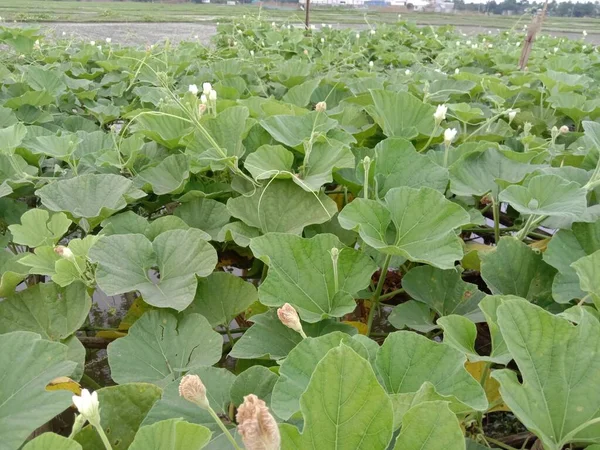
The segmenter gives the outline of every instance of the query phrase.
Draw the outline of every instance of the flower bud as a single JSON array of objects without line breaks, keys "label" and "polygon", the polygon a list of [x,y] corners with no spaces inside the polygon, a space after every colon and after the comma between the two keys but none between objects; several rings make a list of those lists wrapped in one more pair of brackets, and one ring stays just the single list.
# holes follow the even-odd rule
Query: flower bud
[{"label": "flower bud", "polygon": [[515,110],[509,110],[508,113],[509,123],[511,123],[513,121],[517,114],[517,111]]},{"label": "flower bud", "polygon": [[435,122],[439,125],[442,121],[446,119],[447,107],[446,105],[438,105],[436,110],[434,114],[433,115]]},{"label": "flower bud", "polygon": [[59,245],[54,248],[54,252],[60,256],[61,257],[69,260],[73,260],[75,257],[73,253],[69,248],[65,246]]},{"label": "flower bud", "polygon": [[456,136],[457,134],[457,130],[453,128],[451,129],[449,128],[444,131],[444,142],[446,145],[450,145]]},{"label": "flower bud", "polygon": [[327,105],[325,101],[321,101],[316,104],[315,109],[318,112],[325,112],[327,108]]},{"label": "flower bud", "polygon": [[204,409],[209,409],[209,402],[206,395],[206,389],[199,376],[188,374],[181,379],[179,386],[179,394],[180,396]]},{"label": "flower bud", "polygon": [[80,396],[76,395],[72,396],[72,401],[84,419],[88,421],[95,426],[100,423],[100,410],[97,392],[90,393],[88,389],[83,389]]},{"label": "flower bud", "polygon": [[264,401],[253,394],[244,397],[244,401],[238,410],[236,417],[238,424],[237,430],[241,436],[247,450],[279,450],[281,443],[280,433],[276,422],[274,418],[270,413]]},{"label": "flower bud", "polygon": [[213,101],[213,102],[217,100],[217,92],[215,90],[211,90],[209,94],[209,100]]},{"label": "flower bud", "polygon": [[206,105],[208,100],[206,95],[204,94],[202,94],[200,98],[201,102],[201,104]]},{"label": "flower bud", "polygon": [[373,61],[369,61],[369,67],[372,68],[373,68],[374,64],[374,62]]},{"label": "flower bud", "polygon": [[562,126],[561,126],[559,130],[561,134],[565,134],[569,132],[570,130],[568,126],[564,125]]},{"label": "flower bud", "polygon": [[277,314],[279,319],[284,325],[293,330],[301,334],[303,333],[303,329],[297,311],[289,303],[285,303],[283,306],[277,309]]},{"label": "flower bud", "polygon": [[208,96],[212,90],[212,86],[211,83],[207,82],[204,82],[202,86],[204,95]]}]

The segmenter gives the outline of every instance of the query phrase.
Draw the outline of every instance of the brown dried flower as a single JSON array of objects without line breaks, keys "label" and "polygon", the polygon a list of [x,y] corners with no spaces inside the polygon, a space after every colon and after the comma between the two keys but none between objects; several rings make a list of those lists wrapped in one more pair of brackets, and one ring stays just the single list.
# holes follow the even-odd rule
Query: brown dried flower
[{"label": "brown dried flower", "polygon": [[318,112],[325,112],[327,108],[327,105],[325,101],[321,101],[316,104],[315,109]]},{"label": "brown dried flower", "polygon": [[280,321],[286,326],[297,332],[302,334],[303,329],[297,311],[289,303],[285,303],[284,305],[277,310],[277,314]]},{"label": "brown dried flower", "polygon": [[269,411],[264,401],[253,394],[244,397],[244,402],[239,408],[236,417],[238,424],[238,431],[242,438],[247,450],[280,450],[281,440],[277,423]]}]

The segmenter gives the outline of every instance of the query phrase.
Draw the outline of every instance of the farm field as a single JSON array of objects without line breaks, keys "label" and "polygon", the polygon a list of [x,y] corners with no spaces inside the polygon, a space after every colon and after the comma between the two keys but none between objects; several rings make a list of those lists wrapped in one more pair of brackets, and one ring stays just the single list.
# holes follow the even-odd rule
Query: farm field
[{"label": "farm field", "polygon": [[[600,57],[591,32],[570,28],[574,40],[546,32],[539,35],[522,70],[518,68],[525,36],[521,22],[504,31],[477,34],[449,26],[428,27],[403,18],[320,24],[308,31],[256,8],[222,22],[215,6],[209,23],[154,24],[80,23],[77,16],[98,6],[66,4],[39,28],[11,22],[13,12],[0,12],[8,26],[0,27],[0,304],[0,448],[4,450],[336,449],[446,450],[600,448],[600,116]],[[127,3],[118,4],[119,12],[134,17]],[[148,3],[146,13],[154,15],[162,5]],[[190,5],[168,11],[192,11]]]}]

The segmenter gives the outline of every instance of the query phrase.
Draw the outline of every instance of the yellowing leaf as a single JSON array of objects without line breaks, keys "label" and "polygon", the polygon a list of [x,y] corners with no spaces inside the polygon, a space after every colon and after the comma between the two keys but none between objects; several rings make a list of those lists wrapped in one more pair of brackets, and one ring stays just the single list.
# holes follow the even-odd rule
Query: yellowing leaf
[{"label": "yellowing leaf", "polygon": [[549,238],[541,239],[543,240],[532,242],[534,243],[529,244],[529,246],[535,250],[537,250],[543,252],[545,251],[551,239],[550,236]]},{"label": "yellowing leaf", "polygon": [[116,331],[107,330],[103,331],[98,331],[94,337],[98,337],[108,339],[115,339],[127,336],[127,333],[119,331]]},{"label": "yellowing leaf", "polygon": [[64,390],[69,391],[77,395],[81,395],[81,385],[77,382],[68,377],[62,376],[54,379],[50,381],[46,387],[46,391],[53,391]]},{"label": "yellowing leaf", "polygon": [[363,335],[367,335],[367,332],[368,328],[366,324],[362,322],[356,321],[343,321],[342,323],[348,324],[349,325],[357,329],[359,333]]},{"label": "yellowing leaf", "polygon": [[489,252],[495,249],[494,247],[487,245],[479,243],[473,242],[469,242],[464,245],[464,256],[460,264],[466,269],[479,271],[481,262],[479,256],[479,252]]},{"label": "yellowing leaf", "polygon": [[[484,385],[485,392],[489,403],[492,408],[488,410],[488,412],[503,411],[511,411],[502,400],[499,390],[499,385],[498,381],[490,377],[491,371],[488,371]],[[486,362],[482,361],[474,362],[470,362],[466,361],[465,367],[470,374],[477,380],[481,380]]]},{"label": "yellowing leaf", "polygon": [[123,318],[118,326],[118,330],[123,331],[127,331],[135,322],[138,319],[146,312],[155,308],[143,301],[142,297],[137,297],[131,305],[128,311]]}]

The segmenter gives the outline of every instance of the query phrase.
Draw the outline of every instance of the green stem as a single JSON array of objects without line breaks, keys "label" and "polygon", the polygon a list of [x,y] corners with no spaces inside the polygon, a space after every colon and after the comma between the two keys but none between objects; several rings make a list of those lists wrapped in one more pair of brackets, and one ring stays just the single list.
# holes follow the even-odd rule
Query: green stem
[{"label": "green stem", "polygon": [[103,387],[99,384],[93,379],[88,375],[84,373],[82,376],[81,381],[85,386],[87,386],[95,391],[102,388]]},{"label": "green stem", "polygon": [[96,429],[103,443],[106,450],[112,450],[112,447],[99,421],[96,423],[92,423],[92,424]]},{"label": "green stem", "polygon": [[446,169],[448,166],[450,144],[450,143],[446,143],[445,145],[444,156],[443,165]]},{"label": "green stem", "polygon": [[242,450],[238,445],[233,437],[213,409],[209,406],[207,410],[212,417],[216,422],[226,436],[227,438],[236,450]]},{"label": "green stem", "polygon": [[495,197],[492,197],[492,209],[494,224],[494,236],[496,245],[500,244],[499,243],[500,237],[500,204]]},{"label": "green stem", "polygon": [[[489,373],[491,365],[491,363],[490,362],[486,362],[482,371],[481,377],[480,378],[479,383],[484,391],[485,392],[486,391],[485,386]],[[477,421],[479,428],[483,433],[483,422],[482,424],[483,416],[483,412],[478,410],[477,415]]]},{"label": "green stem", "polygon": [[436,124],[433,131],[430,136],[428,140],[422,148],[418,150],[419,153],[422,152],[428,148],[432,141],[434,136],[437,132],[439,125]]},{"label": "green stem", "polygon": [[536,216],[532,213],[528,218],[524,226],[518,233],[516,236],[518,240],[523,240],[527,235],[534,221]]},{"label": "green stem", "polygon": [[371,300],[371,308],[369,312],[367,327],[367,336],[369,336],[371,331],[375,311],[378,307],[382,290],[384,285],[392,255],[388,254],[381,269],[381,273],[379,279],[375,292]]},{"label": "green stem", "polygon": [[229,326],[226,325],[224,326],[226,334],[229,340],[229,342],[234,343],[234,339],[232,334],[231,333]]},{"label": "green stem", "polygon": [[384,301],[391,298],[395,297],[396,295],[404,293],[406,291],[402,288],[395,290],[386,294],[380,296],[380,301]]},{"label": "green stem", "polygon": [[556,448],[561,448],[565,445],[571,441],[575,439],[576,435],[585,429],[600,422],[600,417],[595,417],[597,418],[592,419],[577,427],[566,435],[559,444]]}]

